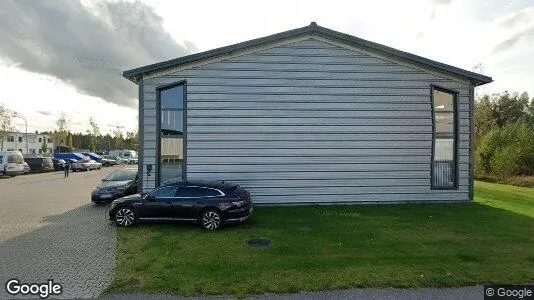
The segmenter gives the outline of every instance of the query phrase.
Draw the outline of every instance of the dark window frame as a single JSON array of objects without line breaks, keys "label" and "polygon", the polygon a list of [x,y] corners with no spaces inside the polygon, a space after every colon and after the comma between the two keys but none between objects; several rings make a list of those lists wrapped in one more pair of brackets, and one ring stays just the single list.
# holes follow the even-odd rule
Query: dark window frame
[{"label": "dark window frame", "polygon": [[160,163],[161,165],[161,92],[165,90],[180,86],[183,86],[183,135],[182,133],[183,141],[183,156],[184,156],[182,164],[182,180],[185,181],[187,180],[187,171],[186,173],[187,165],[187,80],[181,80],[173,83],[156,87],[156,130],[157,134],[156,145],[156,157],[155,176],[156,174],[155,183],[155,187],[160,187],[161,182],[160,178],[161,172]]},{"label": "dark window frame", "polygon": [[[459,145],[459,127],[458,106],[459,92],[454,90],[434,85],[431,85],[431,104],[432,126],[432,136],[430,174],[430,181],[432,190],[458,190],[459,172],[459,163],[458,159]],[[452,105],[453,107],[453,120],[454,124],[453,128],[454,132],[453,137],[453,143],[454,145],[453,149],[454,181],[454,185],[450,187],[438,186],[434,186],[434,165],[435,161],[434,159],[436,138],[439,134],[436,134],[435,108],[434,97],[434,92],[435,90],[453,95],[453,101]]]}]

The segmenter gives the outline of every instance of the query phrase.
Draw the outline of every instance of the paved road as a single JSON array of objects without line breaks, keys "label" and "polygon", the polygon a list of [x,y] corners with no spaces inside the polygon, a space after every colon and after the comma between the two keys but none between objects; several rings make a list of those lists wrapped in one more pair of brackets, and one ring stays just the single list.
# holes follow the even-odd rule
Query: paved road
[{"label": "paved road", "polygon": [[105,206],[97,206],[90,203],[89,196],[92,189],[100,180],[118,166],[95,171],[71,173],[70,178],[64,179],[62,172],[26,175],[13,178],[0,179],[0,284],[0,299],[13,298],[5,292],[5,283],[12,277],[27,283],[42,282],[52,279],[63,286],[63,294],[58,298],[88,298],[97,296],[112,282],[116,242],[115,227],[104,219]]},{"label": "paved road", "polygon": [[[273,300],[287,299],[290,300],[323,300],[338,299],[342,300],[357,299],[396,300],[424,300],[428,299],[439,300],[451,299],[468,300],[478,300],[484,299],[483,286],[471,286],[473,287],[451,288],[445,288],[399,289],[395,288],[383,289],[370,288],[358,289],[352,289],[340,291],[312,292],[306,292],[295,294],[285,294],[275,295],[269,294],[250,297],[244,299]],[[105,297],[106,299],[119,300],[168,300],[205,299],[219,300],[228,299],[238,299],[234,297],[224,296],[196,297],[185,297],[165,295],[143,295],[122,294],[118,295],[112,295]]]}]

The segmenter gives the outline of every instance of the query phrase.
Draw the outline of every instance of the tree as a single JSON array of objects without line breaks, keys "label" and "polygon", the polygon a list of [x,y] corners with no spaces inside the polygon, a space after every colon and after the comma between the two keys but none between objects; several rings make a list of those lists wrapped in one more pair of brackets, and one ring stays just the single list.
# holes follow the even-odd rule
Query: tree
[{"label": "tree", "polygon": [[58,129],[54,131],[53,137],[54,141],[54,145],[59,146],[62,144],[66,146],[67,145],[68,127],[68,120],[65,113],[63,112],[62,112],[56,122],[57,128]]},{"label": "tree", "polygon": [[94,118],[95,117],[90,117],[89,119],[89,123],[91,127],[91,131],[87,131],[87,132],[89,136],[89,147],[91,152],[96,152],[97,146],[97,139],[99,139],[101,135],[100,133],[100,129],[97,123]]},{"label": "tree", "polygon": [[48,149],[47,140],[47,136],[45,135],[44,134],[42,139],[43,141],[41,147],[42,152],[43,154],[47,153]]},{"label": "tree", "polygon": [[485,95],[475,103],[474,123],[475,143],[475,148],[482,137],[497,126],[497,121],[495,117],[495,113],[493,109],[493,106],[488,95]]},{"label": "tree", "polygon": [[118,127],[113,133],[114,134],[115,148],[116,149],[123,149],[124,147],[124,140],[122,132]]},{"label": "tree", "polygon": [[0,150],[3,150],[4,144],[4,140],[6,139],[10,132],[14,131],[13,120],[13,113],[10,109],[5,108],[3,104],[0,104]]},{"label": "tree", "polygon": [[527,112],[528,116],[528,120],[527,122],[531,123],[529,124],[534,124],[534,98],[532,98],[531,102],[530,100],[530,105],[528,107]]},{"label": "tree", "polygon": [[475,154],[475,167],[477,175],[491,175],[503,178],[513,175],[534,175],[534,127],[524,122],[518,122],[502,127],[496,127],[487,134],[483,136]]},{"label": "tree", "polygon": [[493,108],[497,122],[500,127],[522,121],[528,120],[527,110],[529,102],[528,94],[525,92],[520,95],[517,93],[511,94],[507,91],[501,94],[497,94],[494,100],[494,106]]},{"label": "tree", "polygon": [[67,147],[69,152],[72,152],[74,150],[73,143],[73,137],[71,133],[69,132],[66,134],[68,135],[67,140]]},{"label": "tree", "polygon": [[126,134],[126,138],[125,143],[126,141],[126,146],[128,149],[135,150],[137,151],[138,145],[138,135],[137,131],[132,131],[134,132],[127,132]]}]

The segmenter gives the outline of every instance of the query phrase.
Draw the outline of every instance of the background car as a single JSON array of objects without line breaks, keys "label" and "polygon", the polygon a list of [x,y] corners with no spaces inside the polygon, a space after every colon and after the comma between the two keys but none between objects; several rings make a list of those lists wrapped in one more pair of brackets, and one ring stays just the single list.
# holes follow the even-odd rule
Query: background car
[{"label": "background car", "polygon": [[104,157],[103,157],[97,162],[100,162],[101,163],[103,167],[111,166],[111,164],[108,159],[107,159]]},{"label": "background car", "polygon": [[131,157],[127,158],[127,159],[130,165],[131,164],[138,164],[138,158],[136,157]]},{"label": "background car", "polygon": [[204,228],[210,230],[218,229],[224,223],[243,222],[250,216],[253,210],[253,204],[249,192],[235,184],[224,182],[187,181],[189,182],[180,182],[157,188],[150,192],[143,195],[137,194],[114,200],[109,208],[108,213],[110,220],[114,220],[118,226],[133,226],[137,221],[150,220],[171,220],[197,222]]},{"label": "background car", "polygon": [[[102,160],[100,161],[103,165],[104,166],[112,166],[120,164],[114,157],[108,156],[103,156]],[[105,164],[104,162],[105,160]]]},{"label": "background car", "polygon": [[91,196],[91,201],[97,203],[105,202],[109,202],[115,199],[128,195],[135,194],[137,191],[138,173],[137,169],[121,169],[123,170],[118,170],[111,173],[106,177],[102,181],[97,187],[93,189]]},{"label": "background car", "polygon": [[24,158],[25,162],[30,166],[31,172],[47,172],[54,171],[54,164],[52,158],[48,157],[26,157]]},{"label": "background car", "polygon": [[73,171],[85,171],[101,169],[102,165],[102,164],[93,160],[81,160],[83,161],[78,161],[72,164],[71,167]]},{"label": "background car", "polygon": [[65,160],[61,159],[54,159],[56,158],[52,159],[54,168],[56,171],[63,170],[65,170],[64,169],[66,162]]},{"label": "background car", "polygon": [[28,163],[24,161],[23,163],[23,167],[24,169],[23,174],[29,173],[31,170],[31,168]]},{"label": "background car", "polygon": [[115,159],[118,163],[119,164],[128,164],[128,160],[124,158],[120,157],[115,157]]}]

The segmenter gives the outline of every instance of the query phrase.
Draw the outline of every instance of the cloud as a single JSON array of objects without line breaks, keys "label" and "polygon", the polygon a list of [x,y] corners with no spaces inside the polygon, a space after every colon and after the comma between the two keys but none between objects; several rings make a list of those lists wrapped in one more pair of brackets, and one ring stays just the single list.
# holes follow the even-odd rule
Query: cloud
[{"label": "cloud", "polygon": [[90,7],[82,4],[80,0],[30,1],[20,1],[8,0],[2,2],[0,13],[0,57],[15,63],[19,67],[29,71],[54,76],[75,87],[79,92],[101,98],[108,102],[129,107],[136,107],[137,88],[121,76],[121,72],[128,69],[189,54],[195,47],[190,41],[184,46],[178,45],[163,27],[163,19],[156,14],[152,8],[138,1],[134,2],[119,1],[107,2],[99,2]]},{"label": "cloud", "polygon": [[444,6],[448,5],[453,1],[451,0],[430,0],[432,4],[432,10],[430,18],[431,20],[435,19],[435,17],[437,13],[438,6],[442,5]]},{"label": "cloud", "polygon": [[49,111],[45,111],[39,110],[36,112],[38,113],[45,116],[49,116],[53,115],[53,113]]},{"label": "cloud", "polygon": [[508,29],[516,27],[516,26],[524,21],[528,20],[528,16],[527,11],[523,10],[504,20],[500,23],[500,26],[506,29]]},{"label": "cloud", "polygon": [[526,39],[530,36],[534,34],[534,26],[531,27],[526,29],[518,32],[507,38],[503,41],[494,46],[492,50],[492,54],[496,54],[508,50],[521,40]]}]

